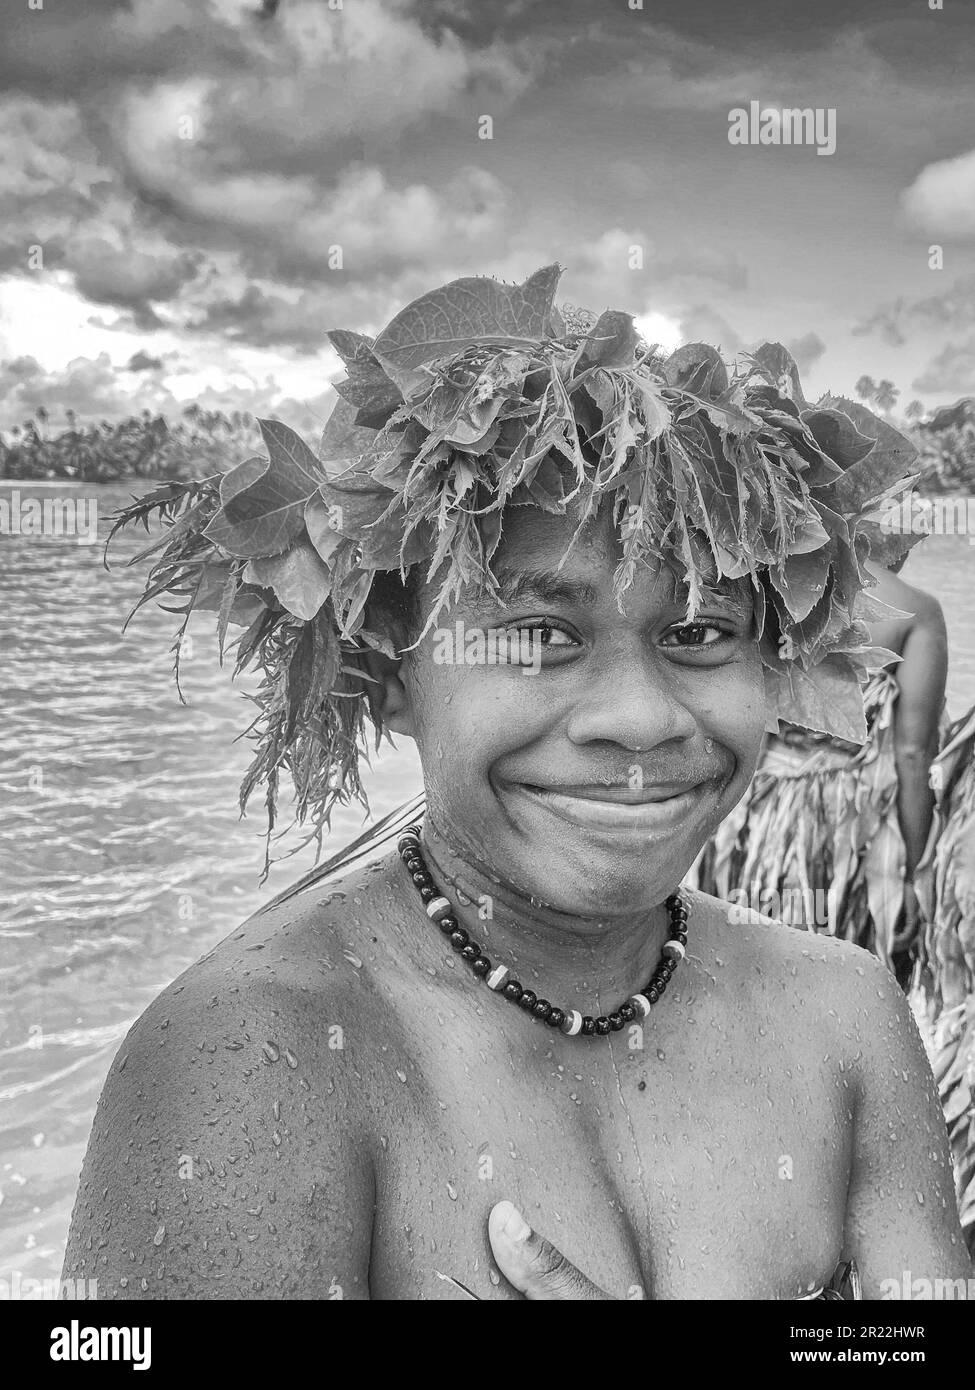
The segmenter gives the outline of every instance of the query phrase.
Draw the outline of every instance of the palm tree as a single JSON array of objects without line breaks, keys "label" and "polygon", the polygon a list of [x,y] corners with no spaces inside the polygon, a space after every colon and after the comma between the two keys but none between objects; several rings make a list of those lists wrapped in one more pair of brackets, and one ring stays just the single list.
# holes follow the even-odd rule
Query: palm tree
[{"label": "palm tree", "polygon": [[922,401],[915,399],[910,402],[906,408],[905,415],[908,420],[919,420],[925,413],[925,408]]},{"label": "palm tree", "polygon": [[877,385],[874,399],[877,406],[886,414],[890,412],[896,403],[900,393],[899,389],[894,386],[893,382],[883,378]]},{"label": "palm tree", "polygon": [[877,392],[877,386],[872,377],[864,374],[857,382],[855,388],[857,395],[864,400],[869,400],[873,399]]}]

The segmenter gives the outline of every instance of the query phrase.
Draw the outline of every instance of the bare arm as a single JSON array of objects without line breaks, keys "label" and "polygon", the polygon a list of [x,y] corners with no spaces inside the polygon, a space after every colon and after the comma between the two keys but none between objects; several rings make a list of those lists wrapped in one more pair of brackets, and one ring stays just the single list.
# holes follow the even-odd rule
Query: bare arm
[{"label": "bare arm", "polygon": [[934,597],[906,583],[899,576],[869,562],[866,567],[878,582],[871,592],[882,601],[908,612],[910,617],[871,625],[871,640],[898,652],[902,658],[896,669],[899,692],[894,709],[893,736],[895,761],[898,775],[898,820],[905,844],[907,875],[912,876],[926,845],[933,815],[934,797],[928,784],[930,765],[937,751],[939,721],[944,701],[948,664],[947,636],[942,608]]},{"label": "bare arm", "polygon": [[972,1269],[961,1234],[948,1155],[946,1127],[934,1080],[907,1001],[892,975],[876,959],[863,952],[859,988],[849,1003],[850,1017],[859,1016],[860,1066],[853,1165],[847,1201],[845,1254],[855,1258],[863,1280],[865,1299],[909,1296],[914,1280],[928,1280],[932,1288],[927,1297],[957,1297],[957,1288],[948,1293],[946,1281],[971,1278]]},{"label": "bare arm", "polygon": [[928,784],[931,763],[937,751],[939,719],[944,700],[948,661],[947,636],[941,607],[935,599],[926,596],[919,604],[904,645],[902,662],[897,669],[899,693],[894,712],[894,748],[898,777],[898,815],[906,850],[906,871],[912,876],[926,845],[933,813],[934,796]]},{"label": "bare arm", "polygon": [[190,983],[169,988],[136,1023],[120,1049],[99,1102],[70,1229],[63,1277],[97,1279],[98,1299],[367,1298],[373,1203],[372,1164],[345,1081],[343,1053],[295,1048],[292,1000],[266,980],[235,986],[227,971],[203,970]]}]

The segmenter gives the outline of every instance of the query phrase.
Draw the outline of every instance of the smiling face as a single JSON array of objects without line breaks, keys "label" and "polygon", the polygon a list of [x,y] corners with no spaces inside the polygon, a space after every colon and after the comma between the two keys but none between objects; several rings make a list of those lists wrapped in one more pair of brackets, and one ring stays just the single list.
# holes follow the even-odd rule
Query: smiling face
[{"label": "smiling face", "polygon": [[[764,682],[746,589],[737,585],[702,608],[693,625],[685,622],[685,592],[667,568],[640,567],[619,612],[612,586],[620,548],[606,507],[558,568],[577,521],[527,507],[505,512],[503,539],[492,563],[506,602],[466,595],[442,615],[407,662],[387,678],[384,717],[387,727],[416,739],[423,769],[429,816],[449,843],[470,865],[555,908],[578,915],[635,912],[659,903],[673,890],[717,825],[741,798],[755,768],[765,724]],[[423,607],[436,591],[435,583],[420,594]]]}]

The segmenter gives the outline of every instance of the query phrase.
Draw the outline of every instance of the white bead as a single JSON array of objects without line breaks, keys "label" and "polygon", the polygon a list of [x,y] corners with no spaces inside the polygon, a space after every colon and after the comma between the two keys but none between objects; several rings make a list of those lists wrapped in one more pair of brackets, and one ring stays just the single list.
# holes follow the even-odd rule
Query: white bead
[{"label": "white bead", "polygon": [[676,959],[683,959],[687,953],[684,944],[676,940],[668,940],[663,947],[663,954],[668,955]]},{"label": "white bead", "polygon": [[493,990],[498,990],[504,983],[510,972],[508,967],[503,965],[495,967],[486,978],[486,984]]},{"label": "white bead", "polygon": [[572,1036],[576,1035],[581,1031],[583,1016],[579,1011],[573,1010],[567,1010],[565,1019],[560,1026],[560,1031],[567,1035]]},{"label": "white bead", "polygon": [[638,1010],[642,1017],[648,1017],[652,1006],[649,1000],[645,995],[639,993],[630,997],[628,1002]]},{"label": "white bead", "polygon": [[443,917],[452,912],[452,904],[444,897],[438,897],[431,900],[426,906],[426,913],[430,918],[435,920]]}]

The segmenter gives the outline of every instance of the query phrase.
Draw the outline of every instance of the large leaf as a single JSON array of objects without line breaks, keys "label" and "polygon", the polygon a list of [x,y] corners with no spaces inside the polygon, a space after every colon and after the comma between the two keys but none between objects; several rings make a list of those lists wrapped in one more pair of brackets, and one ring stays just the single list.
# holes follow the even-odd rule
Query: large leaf
[{"label": "large leaf", "polygon": [[357,459],[372,446],[376,438],[376,430],[356,424],[357,406],[340,397],[326,422],[319,447],[319,458],[328,476],[347,470],[351,461]]},{"label": "large leaf", "polygon": [[224,474],[220,483],[220,499],[222,506],[226,507],[230,500],[246,489],[265,473],[269,465],[269,459],[255,456],[244,461]]},{"label": "large leaf", "polygon": [[854,670],[841,657],[827,657],[807,671],[793,662],[782,679],[783,694],[788,691],[787,703],[780,702],[780,716],[802,727],[830,734],[854,743],[863,743],[866,738],[866,727],[860,683]]},{"label": "large leaf", "polygon": [[269,458],[264,470],[251,483],[232,492],[238,482],[244,482],[253,470],[253,460],[241,465],[227,483],[228,499],[204,531],[207,537],[233,556],[245,558],[278,554],[286,550],[302,531],[305,502],[317,489],[324,476],[324,471],[307,445],[288,427],[277,421],[259,420],[259,424],[268,448]]},{"label": "large leaf", "polygon": [[782,344],[768,342],[761,345],[750,357],[766,381],[778,391],[780,395],[804,408],[808,405],[803,393],[797,365],[790,352]]},{"label": "large leaf", "polygon": [[349,376],[334,383],[334,388],[341,397],[356,407],[358,424],[369,427],[371,419],[378,419],[380,423],[373,428],[381,427],[390,413],[403,403],[401,392],[378,365],[363,364],[350,371]]},{"label": "large leaf", "polygon": [[315,617],[330,593],[331,581],[329,571],[310,542],[303,538],[284,554],[254,559],[244,568],[243,578],[245,582],[272,589],[279,600],[293,615],[307,621]]},{"label": "large leaf", "polygon": [[619,366],[629,366],[634,363],[638,339],[632,315],[608,309],[602,314],[589,334],[581,358],[582,365]]},{"label": "large leaf", "polygon": [[397,315],[375,341],[372,351],[406,398],[431,381],[429,373],[422,370],[425,365],[456,354],[472,343],[526,346],[538,344],[550,331],[555,290],[562,271],[556,263],[538,271],[521,285],[508,285],[488,277],[463,277],[416,299]]},{"label": "large leaf", "polygon": [[672,387],[686,390],[703,397],[722,395],[728,388],[728,373],[720,353],[710,345],[699,343],[681,345],[664,363],[662,369],[665,380]]},{"label": "large leaf", "polygon": [[367,475],[356,472],[349,472],[321,484],[319,495],[327,507],[337,509],[332,512],[334,526],[345,536],[362,539],[368,527],[378,520],[394,500],[394,494],[374,481]]},{"label": "large leaf", "polygon": [[802,419],[809,429],[819,446],[828,457],[845,470],[855,465],[867,456],[875,446],[875,438],[861,434],[849,416],[841,411],[817,408],[802,412]]},{"label": "large leaf", "polygon": [[875,445],[863,459],[849,467],[833,486],[833,504],[837,510],[846,511],[861,509],[897,481],[909,475],[918,451],[909,439],[861,404],[842,397],[825,396],[818,406],[846,414],[862,436],[874,439]]},{"label": "large leaf", "polygon": [[335,552],[346,539],[337,526],[338,515],[332,511],[320,495],[316,493],[306,504],[304,512],[305,527],[309,538],[317,553],[326,564],[330,563]]},{"label": "large leaf", "polygon": [[373,341],[363,335],[347,330],[338,329],[326,331],[326,336],[347,367],[355,363],[377,363],[373,349]]}]

